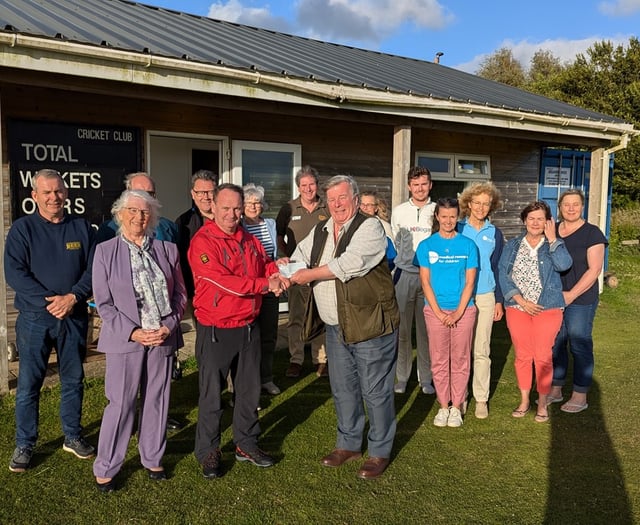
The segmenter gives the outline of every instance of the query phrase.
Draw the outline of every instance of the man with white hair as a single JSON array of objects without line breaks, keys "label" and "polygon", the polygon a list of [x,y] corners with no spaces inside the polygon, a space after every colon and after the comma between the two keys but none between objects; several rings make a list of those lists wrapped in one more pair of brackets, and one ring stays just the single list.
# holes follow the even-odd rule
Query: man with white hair
[{"label": "man with white hair", "polygon": [[338,420],[336,448],[321,460],[326,467],[336,467],[362,457],[362,443],[365,424],[365,408],[369,418],[368,457],[358,472],[360,479],[375,479],[381,476],[389,464],[396,426],[393,388],[399,315],[394,289],[385,254],[387,246],[386,234],[379,220],[359,211],[358,187],[354,179],[344,175],[337,175],[328,180],[324,187],[330,218],[319,224],[297,246],[292,258],[307,264],[307,269],[301,269],[292,275],[291,282],[300,285],[310,285],[319,314],[326,327],[326,347],[331,387]]}]

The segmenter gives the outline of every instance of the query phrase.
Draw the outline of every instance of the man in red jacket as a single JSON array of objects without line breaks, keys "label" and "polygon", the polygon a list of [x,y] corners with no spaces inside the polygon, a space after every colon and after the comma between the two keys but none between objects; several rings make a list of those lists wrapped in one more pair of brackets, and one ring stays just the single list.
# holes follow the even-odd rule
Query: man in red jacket
[{"label": "man in red jacket", "polygon": [[223,412],[221,394],[226,384],[227,374],[231,371],[235,394],[232,428],[236,447],[235,456],[238,461],[248,461],[259,467],[268,467],[274,465],[274,459],[258,448],[257,441],[260,432],[257,410],[260,392],[260,331],[256,319],[260,310],[263,295],[273,291],[277,296],[288,287],[288,281],[280,276],[277,265],[269,259],[258,239],[244,230],[239,224],[243,208],[243,189],[233,184],[222,184],[214,190],[213,205],[214,219],[200,228],[191,241],[188,256],[195,283],[194,308],[197,324],[195,352],[199,370],[199,409],[194,454],[202,466],[204,477],[209,479],[221,477],[220,424]]}]

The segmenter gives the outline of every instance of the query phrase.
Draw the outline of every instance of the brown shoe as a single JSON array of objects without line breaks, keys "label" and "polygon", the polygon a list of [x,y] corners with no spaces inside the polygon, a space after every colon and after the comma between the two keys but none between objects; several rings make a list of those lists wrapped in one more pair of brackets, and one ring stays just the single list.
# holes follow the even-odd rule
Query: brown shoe
[{"label": "brown shoe", "polygon": [[319,363],[317,366],[316,371],[316,375],[319,377],[329,377],[329,372],[328,367],[326,363]]},{"label": "brown shoe", "polygon": [[321,461],[324,466],[332,467],[336,467],[340,466],[344,463],[359,459],[363,456],[360,451],[353,451],[342,449],[334,449],[331,453],[324,457],[323,457]]},{"label": "brown shoe", "polygon": [[297,363],[290,363],[290,364],[285,374],[287,376],[285,377],[296,378],[300,377],[302,370],[302,365]]},{"label": "brown shoe", "polygon": [[357,474],[359,478],[364,479],[377,479],[383,474],[390,462],[389,458],[373,457],[369,457],[365,462],[358,472]]}]

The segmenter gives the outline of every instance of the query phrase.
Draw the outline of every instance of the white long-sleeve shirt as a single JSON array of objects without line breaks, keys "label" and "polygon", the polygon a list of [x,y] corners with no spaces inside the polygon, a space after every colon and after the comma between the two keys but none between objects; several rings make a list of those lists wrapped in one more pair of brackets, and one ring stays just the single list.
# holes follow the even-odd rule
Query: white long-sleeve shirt
[{"label": "white long-sleeve shirt", "polygon": [[416,206],[410,198],[408,201],[397,206],[393,209],[391,219],[391,226],[397,252],[397,255],[394,261],[396,266],[405,271],[419,273],[419,268],[413,264],[414,255],[419,243],[430,236],[432,232],[433,221],[435,209],[435,204],[429,199],[425,205],[421,207]]}]

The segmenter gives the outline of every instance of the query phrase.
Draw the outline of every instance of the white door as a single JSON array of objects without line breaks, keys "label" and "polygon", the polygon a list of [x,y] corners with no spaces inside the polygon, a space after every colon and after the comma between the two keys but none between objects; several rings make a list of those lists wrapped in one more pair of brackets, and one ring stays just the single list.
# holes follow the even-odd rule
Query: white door
[{"label": "white door", "polygon": [[228,163],[226,154],[228,141],[225,137],[209,137],[149,132],[147,149],[148,155],[147,164],[149,172],[156,184],[157,197],[162,204],[161,214],[165,217],[174,220],[181,214],[192,206],[190,191],[192,174],[199,169],[209,169],[218,175],[221,180],[228,169]]}]

